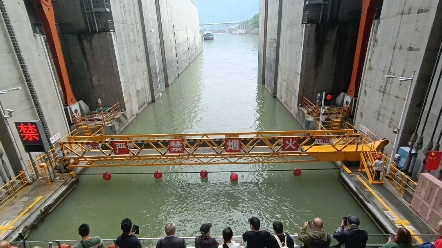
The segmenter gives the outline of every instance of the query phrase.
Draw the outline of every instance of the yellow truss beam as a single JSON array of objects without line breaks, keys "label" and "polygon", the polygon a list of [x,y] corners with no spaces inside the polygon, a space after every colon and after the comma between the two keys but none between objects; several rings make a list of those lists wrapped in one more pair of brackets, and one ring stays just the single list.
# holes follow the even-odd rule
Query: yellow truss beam
[{"label": "yellow truss beam", "polygon": [[[389,141],[383,140],[368,143],[360,133],[356,133],[354,129],[344,129],[342,130],[304,130],[282,131],[190,134],[163,134],[74,136],[68,137],[67,141],[59,143],[65,159],[69,161],[70,167],[104,167],[127,166],[190,165],[237,164],[278,163],[313,162],[322,161],[359,161],[361,151],[377,151],[383,148]],[[232,152],[231,147],[239,149]],[[236,142],[236,146],[230,145]]]}]

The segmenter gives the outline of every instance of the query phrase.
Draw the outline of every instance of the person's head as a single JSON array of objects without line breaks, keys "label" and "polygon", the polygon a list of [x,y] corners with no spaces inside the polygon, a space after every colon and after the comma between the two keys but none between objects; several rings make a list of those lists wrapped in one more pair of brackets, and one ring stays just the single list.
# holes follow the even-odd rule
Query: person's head
[{"label": "person's head", "polygon": [[6,241],[1,241],[0,244],[0,248],[11,248],[11,243],[10,245],[9,241],[4,240]]},{"label": "person's head", "polygon": [[318,231],[322,230],[323,226],[323,222],[322,219],[321,219],[317,217],[317,219],[316,217],[313,221],[313,224],[312,229]]},{"label": "person's head", "polygon": [[85,237],[89,235],[90,231],[90,228],[88,224],[81,224],[78,229],[78,233],[81,237]]},{"label": "person's head", "polygon": [[172,223],[167,223],[165,226],[165,232],[167,236],[170,236],[175,235],[176,229],[175,225]]},{"label": "person's head", "polygon": [[348,217],[347,222],[347,226],[350,226],[352,228],[358,228],[360,224],[360,221],[358,217],[351,215],[349,216]]},{"label": "person's head", "polygon": [[124,232],[122,233],[129,234],[131,232],[132,226],[132,221],[128,218],[126,218],[122,220],[121,225],[121,230]]},{"label": "person's head", "polygon": [[441,236],[442,234],[442,220],[438,222],[437,226],[437,230],[436,230]]},{"label": "person's head", "polygon": [[255,231],[259,231],[260,229],[260,220],[256,217],[251,217],[249,220],[251,230]]},{"label": "person's head", "polygon": [[273,222],[273,229],[276,234],[283,234],[283,224],[281,222],[277,221]]},{"label": "person's head", "polygon": [[233,236],[233,232],[231,228],[229,227],[228,227],[224,229],[222,233],[223,237],[224,243],[230,243]]},{"label": "person's head", "polygon": [[380,154],[376,156],[376,160],[382,160],[382,155]]},{"label": "person's head", "polygon": [[204,223],[206,224],[202,224],[200,228],[200,231],[202,235],[208,235],[206,236],[210,235],[210,229],[212,226],[212,224],[210,223]]},{"label": "person's head", "polygon": [[393,241],[396,243],[400,244],[411,245],[412,243],[412,238],[410,233],[407,229],[403,227],[399,227],[397,231],[397,233],[395,238]]}]

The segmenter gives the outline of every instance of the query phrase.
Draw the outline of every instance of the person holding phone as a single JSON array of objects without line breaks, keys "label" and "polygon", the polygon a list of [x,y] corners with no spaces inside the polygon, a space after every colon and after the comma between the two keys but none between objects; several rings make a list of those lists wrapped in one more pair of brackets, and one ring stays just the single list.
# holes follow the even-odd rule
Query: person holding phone
[{"label": "person holding phone", "polygon": [[141,244],[139,240],[136,236],[136,234],[139,234],[139,227],[135,225],[133,225],[131,220],[128,218],[124,218],[126,219],[123,219],[120,226],[123,233],[119,236],[118,236],[116,241],[115,244],[117,248],[142,248]]},{"label": "person holding phone", "polygon": [[[331,237],[329,234],[322,230],[323,228],[323,223],[322,219],[316,217],[313,221],[309,221],[305,222],[303,227],[300,232],[298,238],[299,241],[303,243],[303,248],[326,248],[330,246],[331,241]],[[307,229],[309,229],[313,230],[313,232],[308,234]]]},{"label": "person holding phone", "polygon": [[364,229],[359,229],[360,221],[358,217],[351,215],[350,216],[344,217],[340,227],[334,232],[333,237],[340,243],[335,247],[341,247],[341,245],[345,245],[345,247],[360,248],[365,248],[368,240],[368,234]]},{"label": "person holding phone", "polygon": [[382,246],[382,248],[411,248],[413,247],[412,242],[412,237],[410,233],[407,229],[403,227],[399,227],[395,238],[394,235],[391,235],[390,237],[390,241]]}]

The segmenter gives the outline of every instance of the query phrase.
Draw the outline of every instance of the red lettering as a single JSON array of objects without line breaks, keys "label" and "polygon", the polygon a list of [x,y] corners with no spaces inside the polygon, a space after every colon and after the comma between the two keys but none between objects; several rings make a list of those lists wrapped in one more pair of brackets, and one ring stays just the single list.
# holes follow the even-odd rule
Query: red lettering
[{"label": "red lettering", "polygon": [[20,131],[19,129],[20,136],[24,137],[23,138],[23,141],[36,141],[40,140],[40,136],[37,128],[36,125],[29,123],[26,126],[23,122],[19,127]]}]

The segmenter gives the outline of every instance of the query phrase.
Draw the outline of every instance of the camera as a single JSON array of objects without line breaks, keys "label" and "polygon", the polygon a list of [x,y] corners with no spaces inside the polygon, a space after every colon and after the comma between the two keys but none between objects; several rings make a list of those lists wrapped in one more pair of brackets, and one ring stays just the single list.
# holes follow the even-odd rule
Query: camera
[{"label": "camera", "polygon": [[14,110],[10,109],[5,109],[5,110],[7,113],[8,114],[4,116],[7,118],[8,118],[12,117]]}]

